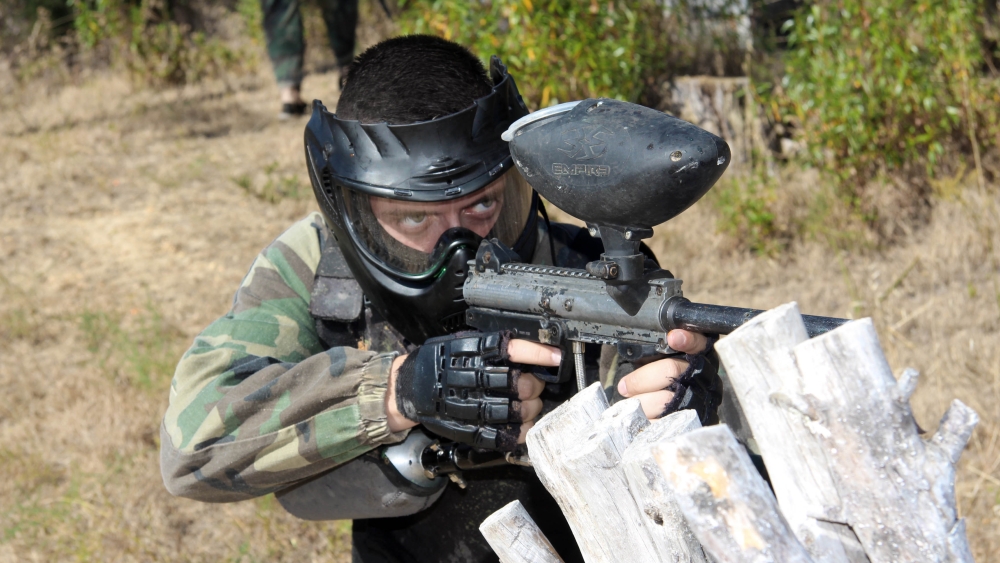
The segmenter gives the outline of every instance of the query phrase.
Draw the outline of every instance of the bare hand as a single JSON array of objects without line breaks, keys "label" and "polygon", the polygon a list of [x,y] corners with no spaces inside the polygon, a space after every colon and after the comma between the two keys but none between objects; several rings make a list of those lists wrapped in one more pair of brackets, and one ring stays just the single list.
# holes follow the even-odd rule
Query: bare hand
[{"label": "bare hand", "polygon": [[[622,396],[639,398],[645,415],[651,420],[661,416],[666,405],[673,399],[674,393],[665,388],[687,369],[689,363],[681,359],[667,358],[648,363],[622,378],[617,389]],[[704,335],[680,329],[668,332],[667,343],[672,349],[689,354],[698,354],[706,348],[708,338]]]}]

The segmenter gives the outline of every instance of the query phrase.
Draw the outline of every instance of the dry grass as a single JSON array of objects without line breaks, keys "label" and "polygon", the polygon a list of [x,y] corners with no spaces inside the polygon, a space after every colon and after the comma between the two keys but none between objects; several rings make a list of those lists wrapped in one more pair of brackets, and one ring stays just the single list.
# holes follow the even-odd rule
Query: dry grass
[{"label": "dry grass", "polygon": [[[124,560],[258,561],[349,560],[349,524],[334,522],[312,525],[287,516],[270,497],[254,502],[215,506],[170,497],[162,487],[158,469],[158,431],[173,365],[194,334],[225,310],[248,265],[260,248],[312,207],[299,144],[303,122],[276,122],[276,90],[265,75],[230,83],[166,92],[133,92],[127,82],[109,77],[33,100],[30,91],[0,112],[0,387],[0,561]],[[278,177],[302,196],[274,204],[247,192],[232,180],[244,176],[260,189]],[[313,93],[335,99],[335,75],[313,77],[304,85]]]},{"label": "dry grass", "polygon": [[[4,98],[0,110],[0,403],[0,561],[100,560],[285,561],[348,561],[350,527],[345,523],[305,523],[286,516],[271,498],[229,505],[208,505],[170,497],[161,486],[157,464],[158,434],[171,367],[193,335],[228,308],[232,294],[257,251],[312,208],[300,144],[304,121],[277,122],[274,83],[264,74],[179,90],[137,91],[120,78],[106,77],[47,93],[25,90]],[[794,299],[810,314],[874,316],[893,369],[914,366],[924,375],[914,403],[919,422],[930,431],[954,396],[973,406],[983,420],[960,464],[958,496],[977,558],[985,562],[1000,550],[1000,275],[1000,206],[995,186],[986,194],[944,183],[931,222],[900,245],[879,254],[841,255],[822,243],[803,245],[775,260],[736,253],[729,239],[716,233],[714,211],[701,203],[661,230],[653,245],[665,266],[685,280],[687,293],[693,300],[767,308]],[[336,97],[336,74],[309,77],[305,92],[332,102]]]}]

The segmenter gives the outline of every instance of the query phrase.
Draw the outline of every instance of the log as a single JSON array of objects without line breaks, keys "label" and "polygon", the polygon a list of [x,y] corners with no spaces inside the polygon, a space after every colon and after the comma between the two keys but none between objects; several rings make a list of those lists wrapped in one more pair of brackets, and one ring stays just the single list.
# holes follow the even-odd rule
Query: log
[{"label": "log", "polygon": [[954,494],[955,465],[979,418],[975,412],[959,401],[954,401],[942,420],[937,433],[928,441],[921,439],[909,405],[909,397],[915,387],[916,370],[908,370],[897,383],[884,356],[871,319],[861,319],[794,347],[793,356],[802,375],[802,395],[791,398],[807,419],[813,434],[826,450],[841,504],[839,514],[831,514],[833,519],[851,525],[872,563],[895,561],[972,562],[962,521],[957,518]]},{"label": "log", "polygon": [[[585,561],[589,563],[608,563],[620,561],[659,561],[658,545],[666,542],[662,536],[653,534],[643,524],[645,515],[633,499],[620,464],[622,455],[637,434],[649,425],[637,399],[628,399],[608,408],[603,389],[598,384],[594,384],[542,419],[528,432],[527,441],[536,474],[558,503],[573,532]],[[593,416],[603,407],[600,417]]]},{"label": "log", "polygon": [[605,393],[599,384],[595,383],[572,397],[571,399],[540,419],[527,434],[526,439],[533,467],[539,479],[559,505],[576,537],[590,532],[586,529],[579,530],[573,513],[569,511],[573,506],[567,499],[576,498],[571,483],[566,480],[561,469],[563,451],[582,441],[591,431],[594,424],[609,406]]},{"label": "log", "polygon": [[655,446],[653,450],[658,466],[673,489],[677,503],[704,549],[717,563],[757,563],[761,562],[808,563],[813,561],[779,512],[773,495],[757,471],[745,450],[725,424],[695,430]]},{"label": "log", "polygon": [[795,534],[818,563],[868,562],[858,540],[848,526],[833,522],[841,504],[826,457],[826,448],[816,440],[799,410],[788,408],[789,403],[802,392],[801,376],[792,356],[792,348],[809,339],[797,305],[792,302],[761,314],[715,345],[734,392],[745,414],[771,479],[773,489],[783,513]]},{"label": "log", "polygon": [[662,537],[654,537],[644,525],[645,515],[633,499],[621,467],[621,456],[637,434],[649,425],[638,399],[626,399],[609,408],[595,424],[592,432],[585,440],[564,451],[560,473],[572,492],[564,497],[563,514],[574,514],[576,522],[574,533],[586,562],[609,563],[623,561],[659,561],[659,551],[656,545],[662,541]]},{"label": "log", "polygon": [[[678,510],[666,508],[648,511],[645,495],[631,490],[622,462],[639,436],[645,436],[650,425],[637,399],[628,399],[608,408],[603,389],[596,383],[539,421],[529,432],[527,439],[536,474],[559,504],[571,527],[584,558],[588,563],[680,561],[706,561]],[[692,413],[684,413],[659,423],[649,439],[673,435],[689,428]],[[651,454],[644,438],[642,443],[651,464]],[[660,524],[646,525],[655,518],[660,518]]]},{"label": "log", "polygon": [[[905,370],[898,382],[892,377],[870,319],[854,321],[810,341],[795,303],[759,315],[716,345],[737,403],[741,406],[768,468],[775,494],[768,488],[728,426],[699,428],[693,411],[681,411],[650,425],[634,397],[609,407],[603,389],[595,383],[539,421],[526,437],[537,475],[562,508],[587,563],[627,561],[812,562],[836,563],[870,561],[972,562],[963,521],[957,517],[954,495],[955,465],[979,418],[974,411],[955,400],[931,439],[921,439],[908,403],[919,379],[916,370]],[[514,526],[506,528],[508,548],[516,539]]]},{"label": "log", "polygon": [[682,410],[652,422],[650,426],[635,438],[622,457],[622,467],[633,498],[646,517],[645,526],[661,536],[665,545],[666,553],[660,553],[660,561],[707,563],[707,558],[700,544],[688,525],[674,498],[673,491],[656,464],[652,449],[654,445],[667,441],[677,436],[701,427],[697,414],[694,410]]},{"label": "log", "polygon": [[552,545],[518,500],[515,500],[491,515],[479,527],[487,541],[499,557],[501,563],[564,563]]},{"label": "log", "polygon": [[954,502],[954,466],[978,419],[975,413],[959,402],[953,403],[933,440],[922,441],[907,402],[916,385],[918,372],[907,369],[897,383],[885,359],[870,319],[857,320],[812,340],[807,340],[796,305],[789,304],[756,317],[716,346],[764,458],[781,508],[798,536],[818,561],[970,561],[963,523],[957,520]]}]

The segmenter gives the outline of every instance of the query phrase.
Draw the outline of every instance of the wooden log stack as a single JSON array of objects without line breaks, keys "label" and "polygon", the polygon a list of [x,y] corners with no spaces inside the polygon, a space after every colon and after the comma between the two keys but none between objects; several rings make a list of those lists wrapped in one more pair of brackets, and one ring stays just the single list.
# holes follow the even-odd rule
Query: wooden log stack
[{"label": "wooden log stack", "polygon": [[[957,517],[954,498],[955,465],[979,417],[960,401],[954,401],[933,437],[923,439],[907,402],[916,385],[917,372],[907,369],[897,381],[891,374],[870,319],[856,320],[817,338],[808,339],[798,308],[793,302],[762,314],[715,345],[770,475],[770,487],[755,468],[745,448],[725,425],[701,428],[693,411],[682,411],[649,423],[634,398],[610,406],[597,383],[537,422],[528,435],[528,447],[537,475],[559,504],[588,563],[637,562],[874,562],[972,562],[962,520]],[[504,563],[562,561],[519,503],[512,503],[486,520],[480,528]]]}]

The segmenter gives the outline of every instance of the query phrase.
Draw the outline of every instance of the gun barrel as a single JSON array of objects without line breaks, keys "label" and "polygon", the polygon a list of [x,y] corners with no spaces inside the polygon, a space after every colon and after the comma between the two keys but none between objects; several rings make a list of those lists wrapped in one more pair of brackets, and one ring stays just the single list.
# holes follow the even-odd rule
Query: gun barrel
[{"label": "gun barrel", "polygon": [[[672,297],[663,309],[663,324],[671,328],[680,328],[705,333],[729,334],[737,328],[764,311],[753,309],[708,304],[694,303],[682,297]],[[802,316],[809,338],[814,337],[834,329],[848,322],[848,319],[806,315]]]}]

